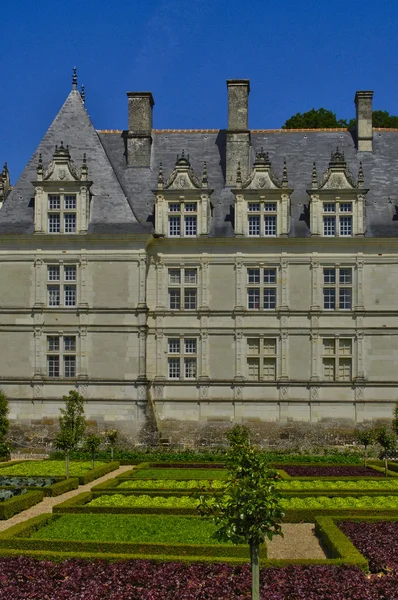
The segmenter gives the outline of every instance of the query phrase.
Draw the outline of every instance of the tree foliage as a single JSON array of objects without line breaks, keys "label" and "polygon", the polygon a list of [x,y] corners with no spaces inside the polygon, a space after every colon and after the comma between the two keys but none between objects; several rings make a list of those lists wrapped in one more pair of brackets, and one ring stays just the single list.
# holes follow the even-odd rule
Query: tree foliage
[{"label": "tree foliage", "polygon": [[106,444],[109,445],[111,452],[111,460],[113,460],[114,452],[119,436],[119,434],[118,430],[114,429],[112,430],[108,430],[105,432],[105,436]]},{"label": "tree foliage", "polygon": [[66,476],[69,477],[69,455],[70,451],[75,450],[82,441],[86,427],[86,422],[84,414],[84,397],[74,390],[71,390],[67,396],[62,396],[66,407],[60,409],[61,415],[59,418],[59,433],[55,440],[55,446],[65,452],[66,468]]},{"label": "tree foliage", "polygon": [[226,434],[231,446],[227,454],[228,478],[224,493],[220,495],[210,496],[200,496],[199,513],[203,516],[210,517],[216,525],[216,537],[219,541],[237,544],[247,543],[250,547],[252,570],[252,600],[259,600],[259,547],[267,539],[272,539],[274,535],[282,535],[281,525],[284,515],[280,502],[280,497],[275,488],[275,482],[278,478],[277,472],[268,468],[263,455],[250,445],[249,438],[249,429],[236,426]]},{"label": "tree foliage", "polygon": [[9,405],[8,400],[3,391],[0,389],[0,440],[3,441],[8,432],[10,425],[8,417],[9,411]]},{"label": "tree foliage", "polygon": [[376,433],[373,429],[366,430],[355,430],[355,438],[356,442],[364,447],[364,466],[366,467],[367,460],[368,446],[372,444],[375,440]]},{"label": "tree foliage", "polygon": [[392,458],[395,456],[397,448],[397,442],[396,435],[390,430],[385,426],[384,426],[377,430],[375,439],[381,447],[380,455],[380,459],[384,459],[385,471],[386,478],[388,474],[388,459]]},{"label": "tree foliage", "polygon": [[98,451],[100,447],[101,443],[101,438],[95,434],[91,434],[85,438],[84,443],[84,449],[89,452],[90,452],[91,456],[92,464],[92,468],[94,468],[95,455]]},{"label": "tree foliage", "polygon": [[[356,127],[356,118],[348,120],[342,119],[338,119],[336,115],[333,111],[324,108],[312,109],[303,113],[298,113],[287,119],[281,129],[311,129],[334,128],[345,128],[352,129]],[[372,113],[372,121],[373,127],[384,128],[398,128],[398,116],[390,115],[388,111],[377,110]]]}]

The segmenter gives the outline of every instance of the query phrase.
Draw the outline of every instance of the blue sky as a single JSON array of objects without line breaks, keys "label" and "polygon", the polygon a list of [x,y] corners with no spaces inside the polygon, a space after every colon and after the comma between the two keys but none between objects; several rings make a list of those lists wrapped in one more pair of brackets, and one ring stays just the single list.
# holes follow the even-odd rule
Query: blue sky
[{"label": "blue sky", "polygon": [[2,86],[2,101],[0,107],[0,165],[7,159],[14,184],[70,90],[72,67],[77,64],[79,84],[84,83],[86,91],[86,106],[97,129],[124,129],[127,125],[126,91],[152,91],[155,100],[154,128],[224,128],[227,124],[226,78],[249,78],[251,82],[249,124],[250,128],[278,128],[293,114],[321,106],[333,110],[341,118],[354,117],[353,97],[357,89],[375,90],[374,107],[398,114],[397,42],[398,3],[394,0],[380,0],[377,4],[368,0],[317,0],[247,0],[179,0],[118,0],[52,1],[15,0],[2,4],[0,66]]}]

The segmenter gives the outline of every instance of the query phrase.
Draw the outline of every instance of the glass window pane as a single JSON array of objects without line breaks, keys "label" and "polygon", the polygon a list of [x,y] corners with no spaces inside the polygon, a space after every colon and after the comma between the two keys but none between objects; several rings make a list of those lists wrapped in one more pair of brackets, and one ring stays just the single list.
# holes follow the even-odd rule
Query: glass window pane
[{"label": "glass window pane", "polygon": [[273,215],[266,215],[264,218],[264,235],[267,236],[276,236],[277,230],[277,220],[276,222],[277,217]]},{"label": "glass window pane", "polygon": [[169,358],[168,361],[168,377],[171,379],[178,379],[180,376],[180,359],[178,358]]},{"label": "glass window pane", "polygon": [[49,355],[51,356],[47,356],[47,373],[48,377],[59,377],[60,373],[59,364],[59,356],[55,355]]},{"label": "glass window pane", "polygon": [[196,309],[197,299],[197,290],[195,289],[189,289],[185,288],[184,293],[184,308],[192,310]]},{"label": "glass window pane", "polygon": [[181,207],[180,203],[169,203],[168,208],[169,208],[169,212],[179,212],[181,211]]},{"label": "glass window pane", "polygon": [[264,212],[275,212],[277,211],[277,207],[276,203],[264,203]]},{"label": "glass window pane", "polygon": [[352,353],[352,340],[348,339],[340,339],[339,342],[339,354],[342,355],[351,355]]},{"label": "glass window pane", "polygon": [[343,236],[351,236],[352,234],[352,217],[350,216],[346,216],[344,217],[340,217],[340,235]]},{"label": "glass window pane", "polygon": [[341,203],[340,206],[340,212],[352,212],[352,203]]},{"label": "glass window pane", "polygon": [[53,352],[58,352],[60,348],[60,340],[59,336],[47,336],[47,347],[48,351]]},{"label": "glass window pane", "polygon": [[169,308],[172,309],[180,309],[180,307],[181,293],[179,289],[169,289]]},{"label": "glass window pane", "polygon": [[48,279],[50,281],[59,281],[60,279],[60,270],[59,266],[54,265],[50,265],[47,267]]},{"label": "glass window pane", "polygon": [[168,272],[169,278],[169,282],[173,284],[181,284],[180,269],[169,269]]},{"label": "glass window pane", "polygon": [[48,198],[48,209],[51,210],[60,210],[60,196],[58,195],[49,195]]},{"label": "glass window pane", "polygon": [[323,222],[323,230],[324,236],[334,236],[335,234],[335,217],[324,217]]},{"label": "glass window pane", "polygon": [[335,203],[325,203],[324,202],[323,207],[324,212],[333,213],[337,212],[336,211],[336,207]]},{"label": "glass window pane", "polygon": [[180,236],[181,234],[181,218],[178,216],[172,216],[174,217],[169,217],[169,235],[172,236]]},{"label": "glass window pane", "polygon": [[260,212],[260,203],[248,203],[248,211],[251,212]]},{"label": "glass window pane", "polygon": [[275,309],[276,307],[276,289],[274,288],[265,288],[264,291],[264,309]]},{"label": "glass window pane", "polygon": [[276,269],[264,269],[263,278],[264,285],[265,284],[275,284],[276,282]]},{"label": "glass window pane", "polygon": [[335,269],[332,269],[326,268],[324,269],[323,270],[324,280],[324,284],[334,284],[336,281],[336,273]]},{"label": "glass window pane", "polygon": [[60,214],[50,214],[49,212],[48,217],[48,232],[51,233],[59,233],[60,231]]},{"label": "glass window pane", "polygon": [[64,266],[64,280],[67,281],[76,281],[76,265],[66,265],[68,266]]},{"label": "glass window pane", "polygon": [[191,202],[193,203],[186,203],[185,206],[185,212],[197,212],[197,203],[195,202]]},{"label": "glass window pane", "polygon": [[75,233],[76,231],[76,214],[72,213],[67,213],[69,214],[64,214],[64,233]]},{"label": "glass window pane", "polygon": [[196,284],[197,282],[197,269],[187,269],[187,267],[184,271],[184,282],[187,283],[192,284]]},{"label": "glass window pane", "polygon": [[344,381],[350,381],[352,378],[352,362],[350,358],[344,358],[339,360],[339,380]]},{"label": "glass window pane", "polygon": [[64,356],[64,376],[67,378],[75,377],[76,375],[76,356],[72,355],[73,356]]},{"label": "glass window pane", "polygon": [[184,342],[184,352],[187,354],[196,354],[197,350],[197,348],[196,339],[185,339]]},{"label": "glass window pane", "polygon": [[47,286],[48,304],[48,306],[60,306],[60,290],[59,286]]},{"label": "glass window pane", "polygon": [[64,302],[66,307],[75,306],[76,304],[76,286],[72,285],[65,285],[64,288]]},{"label": "glass window pane", "polygon": [[248,279],[248,283],[251,284],[259,284],[260,282],[260,269],[248,269],[247,271]]},{"label": "glass window pane", "polygon": [[69,210],[75,210],[76,208],[76,195],[65,195],[64,198],[64,209]]},{"label": "glass window pane", "polygon": [[352,292],[351,288],[340,288],[339,293],[339,308],[343,310],[350,310],[352,305]]},{"label": "glass window pane", "polygon": [[339,274],[339,280],[340,284],[351,284],[352,282],[352,269],[350,268],[341,268]]},{"label": "glass window pane", "polygon": [[184,375],[186,379],[191,379],[196,378],[196,358],[185,358],[184,361]]},{"label": "glass window pane", "polygon": [[324,288],[323,290],[324,302],[324,309],[332,310],[336,308],[336,292],[335,288]]},{"label": "glass window pane", "polygon": [[248,309],[259,309],[260,307],[260,289],[258,288],[250,288],[247,290],[248,298]]},{"label": "glass window pane", "polygon": [[76,337],[74,336],[64,336],[64,351],[68,352],[72,352],[76,351]]},{"label": "glass window pane", "polygon": [[180,352],[180,339],[176,338],[172,338],[168,339],[168,352],[171,354],[179,354]]},{"label": "glass window pane", "polygon": [[197,232],[197,219],[196,215],[191,215],[193,216],[186,216],[184,217],[185,227],[185,236],[196,236]]},{"label": "glass window pane", "polygon": [[264,354],[267,355],[275,355],[276,353],[276,339],[272,338],[266,338],[263,340],[263,344]]},{"label": "glass window pane", "polygon": [[259,236],[260,234],[260,216],[249,216],[248,219],[248,235],[251,236]]},{"label": "glass window pane", "polygon": [[323,351],[324,355],[334,355],[335,353],[335,340],[333,339],[323,339]]}]

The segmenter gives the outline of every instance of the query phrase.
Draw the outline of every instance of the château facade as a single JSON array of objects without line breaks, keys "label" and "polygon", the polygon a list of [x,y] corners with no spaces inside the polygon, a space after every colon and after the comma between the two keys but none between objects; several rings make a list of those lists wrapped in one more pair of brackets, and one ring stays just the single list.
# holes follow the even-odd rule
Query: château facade
[{"label": "ch\u00e2teau facade", "polygon": [[12,190],[6,166],[0,180],[0,273],[3,284],[0,289],[0,385],[11,401],[11,418],[21,423],[44,423],[57,419],[63,396],[73,387],[85,396],[87,418],[107,426],[115,426],[134,439],[151,413],[161,431],[172,437],[173,425],[190,432],[212,423],[362,422],[391,417],[398,394],[398,319],[396,291],[398,287],[398,130],[372,130],[372,91],[358,91],[356,97],[357,130],[248,130],[249,80],[228,80],[228,130],[155,130],[152,126],[153,97],[150,92],[128,92],[128,122],[126,131],[94,129],[74,74],[72,91]]}]

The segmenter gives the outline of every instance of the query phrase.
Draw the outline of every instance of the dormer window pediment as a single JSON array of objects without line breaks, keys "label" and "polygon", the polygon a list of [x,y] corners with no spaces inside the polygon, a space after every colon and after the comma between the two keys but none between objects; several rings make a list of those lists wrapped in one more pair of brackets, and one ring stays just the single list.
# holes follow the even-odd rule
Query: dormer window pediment
[{"label": "dormer window pediment", "polygon": [[52,159],[46,170],[41,156],[39,156],[36,181],[32,182],[36,189],[35,198],[35,222],[34,229],[35,233],[65,234],[86,233],[88,227],[90,212],[90,187],[92,182],[88,180],[88,170],[85,154],[80,171],[72,160],[68,146],[64,147],[62,141],[60,146],[56,146]]},{"label": "dormer window pediment", "polygon": [[287,168],[285,160],[281,179],[274,173],[268,153],[261,150],[256,156],[252,170],[248,178],[243,182],[239,164],[237,171],[236,186],[232,191],[235,196],[235,234],[251,237],[271,237],[288,235],[290,224],[290,197],[293,191],[288,187]]},{"label": "dormer window pediment", "polygon": [[201,181],[192,168],[189,156],[185,156],[184,149],[181,156],[177,156],[177,160],[174,168],[166,182],[164,180],[162,163],[160,163],[157,189],[152,191],[156,197],[155,222],[156,235],[169,237],[195,237],[208,234],[210,229],[211,205],[210,196],[214,190],[208,188],[207,169],[205,162]]}]

